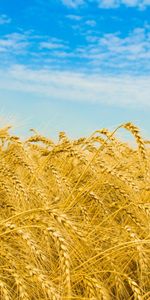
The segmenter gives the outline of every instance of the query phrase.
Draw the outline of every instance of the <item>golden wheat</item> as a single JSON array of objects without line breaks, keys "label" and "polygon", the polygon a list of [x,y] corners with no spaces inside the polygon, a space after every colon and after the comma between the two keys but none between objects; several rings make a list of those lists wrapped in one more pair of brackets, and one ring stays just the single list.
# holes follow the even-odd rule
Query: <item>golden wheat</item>
[{"label": "golden wheat", "polygon": [[[150,162],[149,140],[142,139],[139,129],[133,124],[129,122],[119,126],[112,132],[106,129],[96,130],[91,136],[70,141],[65,132],[60,132],[58,142],[54,143],[50,138],[42,136],[32,129],[33,136],[23,142],[20,138],[9,133],[10,126],[0,129],[0,221],[0,300],[7,300],[88,300],[146,300],[150,299]],[[115,134],[121,127],[133,134],[137,143],[137,148],[118,139]]]}]

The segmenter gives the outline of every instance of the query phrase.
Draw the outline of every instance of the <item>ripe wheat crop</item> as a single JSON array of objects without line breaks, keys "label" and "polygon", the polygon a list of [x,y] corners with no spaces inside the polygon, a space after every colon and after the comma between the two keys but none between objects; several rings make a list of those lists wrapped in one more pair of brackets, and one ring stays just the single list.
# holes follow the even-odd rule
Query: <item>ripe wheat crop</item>
[{"label": "ripe wheat crop", "polygon": [[[31,137],[24,141],[10,134],[10,126],[0,129],[0,300],[71,300],[75,299],[108,300],[150,300],[150,158],[149,141],[142,139],[139,129],[130,122],[119,126],[114,132],[110,132],[106,129],[97,130],[89,137],[71,141],[64,132],[60,132],[58,142],[54,143],[51,139],[44,137],[32,129]],[[116,137],[116,132],[121,128],[128,131],[136,140],[136,147],[122,141]]]}]

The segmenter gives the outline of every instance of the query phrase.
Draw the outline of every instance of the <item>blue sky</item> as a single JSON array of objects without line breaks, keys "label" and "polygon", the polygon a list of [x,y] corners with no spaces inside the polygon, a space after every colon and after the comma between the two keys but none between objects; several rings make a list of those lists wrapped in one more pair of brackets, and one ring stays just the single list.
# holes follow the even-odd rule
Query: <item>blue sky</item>
[{"label": "blue sky", "polygon": [[89,134],[96,129],[104,127],[111,129],[124,122],[131,121],[141,127],[143,135],[147,138],[149,134],[150,124],[149,120],[150,108],[150,0],[26,0],[0,0],[0,7],[0,126],[10,122],[20,134],[26,134],[31,126],[36,128],[41,132],[55,138],[59,131],[65,130],[70,137],[77,137]]}]

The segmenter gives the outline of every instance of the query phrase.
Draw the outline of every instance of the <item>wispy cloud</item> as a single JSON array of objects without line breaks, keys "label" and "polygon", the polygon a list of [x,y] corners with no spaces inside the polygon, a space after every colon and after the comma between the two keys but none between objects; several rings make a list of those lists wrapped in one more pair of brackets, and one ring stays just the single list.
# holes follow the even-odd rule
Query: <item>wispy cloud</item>
[{"label": "wispy cloud", "polygon": [[87,20],[86,19],[85,24],[90,26],[91,27],[95,27],[96,25],[96,21],[94,20]]},{"label": "wispy cloud", "polygon": [[69,52],[71,52],[67,41],[54,37],[50,37],[46,35],[45,36],[41,35],[36,35],[34,31],[30,30],[25,32],[22,31],[0,36],[0,51],[1,57],[0,66],[6,64],[4,65],[16,63],[25,62],[25,64],[34,66],[38,65],[44,65],[48,64],[49,67],[55,64],[56,68],[60,63],[60,66],[64,64],[64,58],[69,57]]},{"label": "wispy cloud", "polygon": [[70,14],[66,16],[68,19],[76,21],[80,21],[82,18],[83,17],[78,15],[72,14]]},{"label": "wispy cloud", "polygon": [[150,1],[148,0],[97,0],[97,1],[99,8],[109,9],[114,8],[112,9],[120,7],[122,5],[129,7],[135,7],[139,9],[144,9],[148,6],[150,6]]},{"label": "wispy cloud", "polygon": [[[92,72],[103,72],[104,74],[115,73],[141,74],[145,72],[150,74],[150,26],[146,25],[146,27],[136,28],[124,36],[119,32],[101,33],[97,32],[94,26],[95,24],[94,20],[87,19],[81,21],[84,25],[84,30],[80,33],[80,28],[78,28],[78,34],[80,34],[80,43],[76,43],[72,46],[69,40],[65,39],[60,39],[55,37],[41,36],[35,35],[34,32],[16,32],[1,36],[0,41],[0,49],[1,57],[5,56],[6,61],[11,57],[16,63],[18,56],[20,60],[26,56],[28,57],[27,64],[35,65],[36,64],[46,66],[49,68],[53,65],[59,69],[63,66],[66,70],[72,68],[72,69],[85,70]],[[87,25],[91,27],[87,29]],[[4,61],[2,58],[1,63]]]},{"label": "wispy cloud", "polygon": [[61,71],[52,71],[43,69],[37,70],[30,69],[21,65],[15,65],[8,70],[4,72],[1,71],[1,75],[0,88],[3,90],[13,90],[27,92],[33,94],[41,94],[43,97],[52,101],[56,99],[68,101],[98,103],[105,103],[105,105],[132,107],[150,107],[150,84],[149,86],[150,76],[144,76],[137,77],[133,76],[104,76],[99,74],[91,75],[84,73]]},{"label": "wispy cloud", "polygon": [[125,6],[130,8],[131,7],[137,8],[141,10],[142,10],[150,6],[150,0],[87,0],[89,1],[81,0],[60,0],[63,4],[69,8],[78,8],[78,7],[83,5],[84,4],[92,3],[94,4],[96,3],[98,7],[98,8],[109,9],[113,9],[118,8],[121,6]]},{"label": "wispy cloud", "polygon": [[62,3],[66,6],[72,8],[76,8],[84,4],[85,2],[85,0],[61,0]]},{"label": "wispy cloud", "polygon": [[85,30],[85,33],[82,33],[86,41],[83,45],[76,45],[75,49],[69,48],[69,42],[65,49],[65,43],[61,41],[60,48],[59,46],[51,51],[51,58],[54,57],[58,59],[65,58],[65,62],[68,62],[68,64],[72,64],[73,68],[77,67],[81,69],[88,69],[92,72],[115,73],[141,74],[145,72],[150,74],[150,30],[149,26],[140,28],[136,28],[124,36],[119,32],[103,34],[97,34],[97,32],[92,29],[90,30]]},{"label": "wispy cloud", "polygon": [[12,53],[12,51],[15,51],[14,54],[19,53],[20,53],[25,50],[25,49],[29,44],[27,35],[24,32],[23,34],[21,33],[16,32],[16,33],[7,34],[0,38],[0,52],[7,53]]},{"label": "wispy cloud", "polygon": [[3,14],[1,15],[0,16],[0,25],[7,24],[11,23],[12,19],[11,21],[11,17],[10,19],[7,15]]},{"label": "wispy cloud", "polygon": [[60,39],[54,38],[48,38],[48,40],[46,41],[39,42],[41,43],[39,45],[40,49],[44,49],[53,50],[58,49],[59,51],[59,49],[63,50],[64,49],[68,49],[68,47],[64,41]]},{"label": "wispy cloud", "polygon": [[146,71],[150,71],[150,33],[149,28],[136,28],[127,35],[128,36],[123,37],[120,32],[104,34],[100,36],[92,34],[87,35],[86,38],[88,41],[87,47],[79,47],[77,51],[83,59],[87,60],[91,66],[99,68],[103,67],[103,71],[105,67],[108,70],[121,71],[125,72],[128,70],[129,73],[133,71],[138,72]]},{"label": "wispy cloud", "polygon": [[116,7],[120,6],[120,1],[118,0],[99,0],[98,2],[98,6],[99,8],[103,8],[107,9],[110,8],[108,9],[113,8],[118,8]]}]

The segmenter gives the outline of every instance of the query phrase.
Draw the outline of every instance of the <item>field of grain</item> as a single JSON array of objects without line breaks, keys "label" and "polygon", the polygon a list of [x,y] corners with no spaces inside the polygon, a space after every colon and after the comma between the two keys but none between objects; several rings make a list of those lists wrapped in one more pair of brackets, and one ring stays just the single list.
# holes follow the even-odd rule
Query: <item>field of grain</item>
[{"label": "field of grain", "polygon": [[[75,140],[69,140],[64,132],[60,132],[58,142],[54,143],[51,139],[42,136],[32,128],[30,138],[24,141],[17,137],[10,134],[9,126],[0,130],[0,213],[0,300],[57,300],[61,299],[122,300],[150,300],[150,178],[149,174],[150,158],[149,141],[143,140],[137,127],[130,122],[119,126],[114,132],[110,132],[106,129],[98,130],[88,137]],[[129,132],[135,139],[136,147],[132,147],[128,144],[118,139],[115,134],[121,129]]]}]

